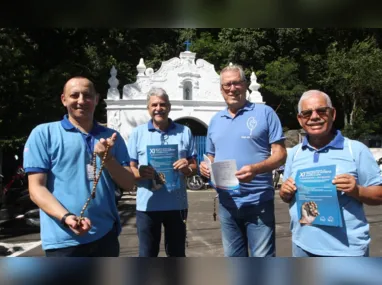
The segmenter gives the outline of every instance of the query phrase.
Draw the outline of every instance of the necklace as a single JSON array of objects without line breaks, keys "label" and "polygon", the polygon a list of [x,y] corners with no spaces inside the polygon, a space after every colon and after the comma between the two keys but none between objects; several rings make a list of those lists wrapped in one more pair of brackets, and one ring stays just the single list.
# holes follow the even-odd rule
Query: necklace
[{"label": "necklace", "polygon": [[216,199],[218,198],[218,194],[214,197],[213,208],[213,220],[216,221],[217,214],[216,213]]},{"label": "necklace", "polygon": [[[188,209],[181,209],[180,211],[180,215],[183,222],[185,226],[185,239],[186,247],[188,247],[188,243],[187,230],[187,221]],[[185,194],[183,195],[183,199],[184,203],[186,201],[187,189],[185,189]],[[180,204],[182,205],[181,199],[179,199]]]},{"label": "necklace", "polygon": [[[186,247],[188,247],[188,246],[187,227],[188,209],[182,209],[186,203],[185,203],[187,199],[187,189],[185,189],[185,193],[183,193],[183,197],[182,196],[181,191],[182,193],[181,189],[178,189],[175,194],[179,203],[181,209],[179,211],[180,217],[185,226],[185,239]],[[178,180],[180,178],[179,176]],[[185,179],[185,177],[182,178]],[[183,202],[182,199],[182,197],[183,198]]]},{"label": "necklace", "polygon": [[94,173],[93,187],[91,193],[89,197],[85,203],[80,213],[80,216],[77,217],[78,223],[77,221],[78,226],[84,218],[83,216],[85,211],[90,203],[90,201],[96,197],[96,188],[102,173],[106,159],[109,149],[109,144],[107,144],[106,149],[103,156],[101,161],[101,165],[97,176],[96,173],[96,154],[94,151],[93,154],[92,160],[93,166],[93,175]]}]

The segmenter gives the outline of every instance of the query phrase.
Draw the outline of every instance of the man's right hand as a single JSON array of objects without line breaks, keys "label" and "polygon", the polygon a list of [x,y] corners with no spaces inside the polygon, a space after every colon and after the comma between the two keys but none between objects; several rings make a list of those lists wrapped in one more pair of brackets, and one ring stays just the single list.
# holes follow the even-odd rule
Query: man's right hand
[{"label": "man's right hand", "polygon": [[205,161],[202,161],[200,164],[199,168],[201,175],[207,178],[210,178],[210,172]]},{"label": "man's right hand", "polygon": [[78,220],[79,218],[73,215],[71,215],[67,217],[66,216],[65,223],[76,235],[82,235],[88,232],[91,228],[92,227],[91,222],[88,218],[85,217],[85,218],[81,220],[80,224],[78,224]]},{"label": "man's right hand", "polygon": [[139,168],[139,175],[141,178],[142,179],[154,179],[155,175],[155,171],[153,167],[152,166],[142,165]]},{"label": "man's right hand", "polygon": [[292,199],[295,194],[297,188],[295,185],[295,181],[292,179],[294,178],[289,177],[281,186],[279,193],[281,199],[285,202],[289,203]]}]

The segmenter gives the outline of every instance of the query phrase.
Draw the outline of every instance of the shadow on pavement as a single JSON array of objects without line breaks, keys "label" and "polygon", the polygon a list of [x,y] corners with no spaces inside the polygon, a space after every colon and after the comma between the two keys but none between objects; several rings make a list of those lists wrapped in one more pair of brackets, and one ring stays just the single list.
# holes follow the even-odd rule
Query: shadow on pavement
[{"label": "shadow on pavement", "polygon": [[14,237],[31,234],[40,232],[40,228],[38,227],[34,227],[27,225],[23,219],[14,219],[16,220],[12,220],[4,222],[0,224],[0,240],[12,237]]},{"label": "shadow on pavement", "polygon": [[120,216],[121,223],[122,227],[127,225],[130,220],[136,216],[136,207],[135,203],[133,204],[122,204],[118,205],[118,209]]}]

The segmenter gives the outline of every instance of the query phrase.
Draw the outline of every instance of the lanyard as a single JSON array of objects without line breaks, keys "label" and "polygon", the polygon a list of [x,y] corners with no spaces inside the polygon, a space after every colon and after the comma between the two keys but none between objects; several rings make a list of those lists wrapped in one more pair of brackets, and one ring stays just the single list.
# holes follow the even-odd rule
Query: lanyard
[{"label": "lanyard", "polygon": [[89,134],[85,134],[81,132],[81,136],[85,144],[86,148],[87,151],[90,157],[92,157],[94,150],[95,141],[95,137]]}]

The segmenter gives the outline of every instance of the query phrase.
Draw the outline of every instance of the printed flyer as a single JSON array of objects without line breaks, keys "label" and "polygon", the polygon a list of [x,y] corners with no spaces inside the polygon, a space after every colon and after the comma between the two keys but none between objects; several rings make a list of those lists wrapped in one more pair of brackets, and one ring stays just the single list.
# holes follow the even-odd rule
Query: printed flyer
[{"label": "printed flyer", "polygon": [[228,160],[211,163],[211,161],[208,156],[204,155],[204,159],[210,171],[210,180],[211,186],[218,190],[225,190],[238,191],[240,187],[239,182],[235,175],[236,170],[237,172],[236,161],[234,160]]},{"label": "printed flyer", "polygon": [[152,189],[156,190],[160,189],[165,184],[168,190],[175,190],[180,188],[180,176],[179,172],[173,169],[173,163],[178,160],[178,145],[148,145],[147,147],[148,165],[152,166],[156,171],[155,175],[155,179],[153,179],[153,184]]},{"label": "printed flyer", "polygon": [[323,166],[298,170],[296,176],[295,181],[297,189],[296,194],[296,200],[299,220],[301,224],[312,225],[318,225],[338,227],[342,227],[342,217],[339,205],[336,187],[332,182],[336,174],[336,165],[329,165],[327,166]]}]

